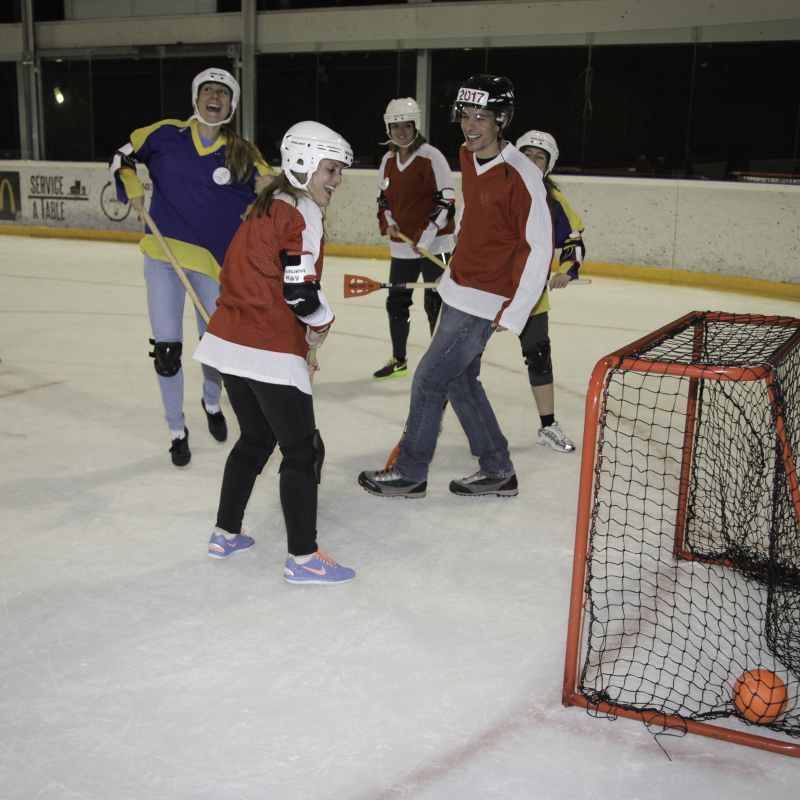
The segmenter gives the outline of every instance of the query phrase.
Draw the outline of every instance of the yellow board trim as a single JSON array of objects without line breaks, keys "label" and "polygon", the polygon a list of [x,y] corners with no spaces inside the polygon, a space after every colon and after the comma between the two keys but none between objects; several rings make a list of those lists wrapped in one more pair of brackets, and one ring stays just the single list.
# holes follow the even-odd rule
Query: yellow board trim
[{"label": "yellow board trim", "polygon": [[145,232],[112,231],[34,226],[24,226],[0,224],[0,234],[44,238],[53,238],[103,241],[123,243],[140,243]]},{"label": "yellow board trim", "polygon": [[388,247],[364,246],[326,243],[324,249],[325,255],[337,257],[350,257],[370,259],[391,260],[390,250]]},{"label": "yellow board trim", "polygon": [[[581,275],[587,277],[597,277],[648,282],[775,298],[800,302],[800,284],[795,284],[723,275],[629,265],[612,264],[586,261],[581,268]],[[0,234],[46,238],[76,239],[128,243],[139,243],[145,235],[141,232],[109,231],[0,224]],[[330,256],[351,257],[389,261],[391,257],[389,247],[380,247],[334,244],[325,244],[325,253]]]},{"label": "yellow board trim", "polygon": [[671,269],[592,262],[584,262],[580,274],[586,277],[600,277],[647,282],[767,297],[796,301],[800,301],[800,285],[766,280]]}]

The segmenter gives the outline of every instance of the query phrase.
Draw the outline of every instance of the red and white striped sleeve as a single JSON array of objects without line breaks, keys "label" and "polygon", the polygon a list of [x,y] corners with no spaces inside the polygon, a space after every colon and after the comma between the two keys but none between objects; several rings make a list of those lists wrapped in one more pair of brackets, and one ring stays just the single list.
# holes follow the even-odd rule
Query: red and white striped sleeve
[{"label": "red and white striped sleeve", "polygon": [[394,155],[390,152],[387,152],[382,159],[379,170],[379,179],[377,203],[377,215],[379,223],[379,227],[381,235],[385,235],[387,228],[391,225],[395,225],[396,223],[392,216],[387,199],[384,193],[386,186],[386,174],[388,161]]},{"label": "red and white striped sleeve", "polygon": [[503,304],[496,320],[498,324],[517,332],[521,332],[533,307],[541,295],[549,274],[554,250],[552,220],[547,202],[546,189],[537,169],[530,170],[531,162],[513,147],[506,147],[503,152],[508,168],[514,170],[518,178],[515,182],[513,209],[520,237],[512,267],[513,294]]}]

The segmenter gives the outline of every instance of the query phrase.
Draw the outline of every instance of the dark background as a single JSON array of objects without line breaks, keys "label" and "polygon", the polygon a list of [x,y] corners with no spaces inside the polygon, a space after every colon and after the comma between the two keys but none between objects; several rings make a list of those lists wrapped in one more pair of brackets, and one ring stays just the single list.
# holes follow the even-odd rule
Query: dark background
[{"label": "dark background", "polygon": [[[453,100],[460,84],[479,71],[511,78],[518,103],[509,133],[512,142],[532,127],[553,133],[561,150],[556,172],[651,175],[724,179],[733,171],[788,175],[800,173],[800,41],[761,43],[679,44],[450,49],[432,50],[431,115],[421,125],[428,139],[457,167],[461,135],[459,126],[450,121]],[[107,161],[133,130],[166,118],[187,119],[191,114],[191,79],[210,65],[235,70],[224,45],[199,48],[169,47],[166,55],[155,48],[140,48],[140,57],[42,60],[41,71],[44,155],[48,160]],[[416,51],[371,51],[258,55],[256,143],[270,162],[278,163],[278,145],[284,132],[295,122],[313,118],[335,129],[353,145],[356,166],[377,166],[385,149],[384,110],[390,99],[416,94]],[[9,91],[8,113],[0,129],[0,158],[20,158],[16,62],[0,62],[0,79]],[[334,0],[259,0],[258,9],[330,7]],[[35,0],[35,17],[41,20],[63,19],[62,0]],[[1,3],[0,23],[19,21],[19,0]],[[241,3],[236,0],[218,0],[218,11],[239,11]],[[348,1],[340,5],[378,5],[380,0]],[[56,103],[55,89],[64,96],[64,103]]]}]

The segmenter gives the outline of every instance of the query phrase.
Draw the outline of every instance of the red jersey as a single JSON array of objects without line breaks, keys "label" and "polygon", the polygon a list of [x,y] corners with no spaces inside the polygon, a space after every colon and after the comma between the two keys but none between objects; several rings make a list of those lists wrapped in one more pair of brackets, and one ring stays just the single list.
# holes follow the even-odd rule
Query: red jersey
[{"label": "red jersey", "polygon": [[[244,220],[228,249],[221,274],[221,291],[215,311],[194,358],[223,372],[266,382],[293,385],[310,394],[311,390],[306,364],[308,350],[304,328],[284,298],[284,269],[279,255],[281,250],[311,256],[315,263],[317,279],[321,277],[323,262],[323,222],[320,210],[310,197],[302,197],[295,208],[289,196],[277,193],[270,207],[269,214]],[[320,302],[327,306],[326,298],[319,292]]]},{"label": "red jersey", "polygon": [[[453,245],[454,220],[442,211],[442,202],[453,204],[454,196],[452,174],[446,160],[440,151],[426,142],[404,164],[400,164],[399,154],[385,153],[380,166],[379,175],[378,220],[382,236],[389,225],[396,224],[402,232],[417,244],[425,231],[433,225],[434,234],[431,243],[425,248],[435,254],[451,252]],[[419,258],[409,244],[390,236],[391,256],[398,258]]]},{"label": "red jersey", "polygon": [[492,320],[519,335],[544,288],[550,269],[553,253],[553,228],[541,171],[514,147],[508,143],[500,154],[482,166],[463,145],[460,152],[463,198],[457,227],[458,247],[437,289],[447,304],[473,315]]}]

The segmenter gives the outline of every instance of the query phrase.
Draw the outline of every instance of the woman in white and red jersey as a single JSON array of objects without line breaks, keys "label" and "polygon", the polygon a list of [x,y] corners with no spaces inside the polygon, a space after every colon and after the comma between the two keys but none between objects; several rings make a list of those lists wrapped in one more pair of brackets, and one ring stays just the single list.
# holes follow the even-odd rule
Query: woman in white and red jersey
[{"label": "woman in white and red jersey", "polygon": [[[391,265],[389,283],[409,283],[417,281],[421,272],[426,282],[434,282],[443,275],[443,270],[418,252],[417,247],[421,247],[446,262],[453,248],[454,216],[454,195],[452,175],[448,163],[440,151],[430,145],[420,131],[421,112],[414,98],[401,98],[390,101],[384,116],[390,149],[383,157],[379,173],[378,218],[381,234],[390,236]],[[410,310],[413,289],[390,289],[386,302],[393,351],[392,356],[381,369],[374,373],[375,380],[408,375],[406,346],[410,328]],[[432,335],[442,302],[436,292],[426,288],[424,296],[424,305]],[[397,233],[402,233],[414,242],[413,246],[402,240]]]},{"label": "woman in white and red jersey", "polygon": [[209,556],[220,559],[250,548],[255,541],[243,533],[242,520],[253,486],[277,443],[283,456],[280,468],[280,495],[287,533],[289,553],[283,578],[290,583],[341,583],[353,580],[355,572],[339,565],[316,547],[317,499],[324,449],[315,421],[307,359],[308,351],[321,346],[335,317],[320,289],[323,255],[323,210],[342,180],[342,170],[352,164],[353,156],[349,144],[332,130],[314,121],[295,124],[285,135],[281,147],[283,173],[263,189],[247,213],[226,254],[217,309],[193,358],[220,371],[242,434],[228,457],[224,474],[216,526],[209,543]]},{"label": "woman in white and red jersey", "polygon": [[553,252],[553,230],[540,170],[503,138],[515,108],[513,88],[507,77],[475,75],[461,87],[453,107],[453,120],[459,122],[466,141],[460,150],[463,196],[458,232],[458,247],[438,287],[443,303],[440,323],[429,347],[415,371],[405,432],[395,465],[379,471],[362,471],[358,483],[369,493],[380,496],[425,497],[428,472],[435,451],[444,400],[448,398],[468,438],[472,455],[479,457],[479,472],[450,483],[450,491],[461,496],[495,495],[507,497],[518,495],[518,483],[506,440],[479,379],[482,353],[491,335],[509,329],[520,334],[545,285]]}]

